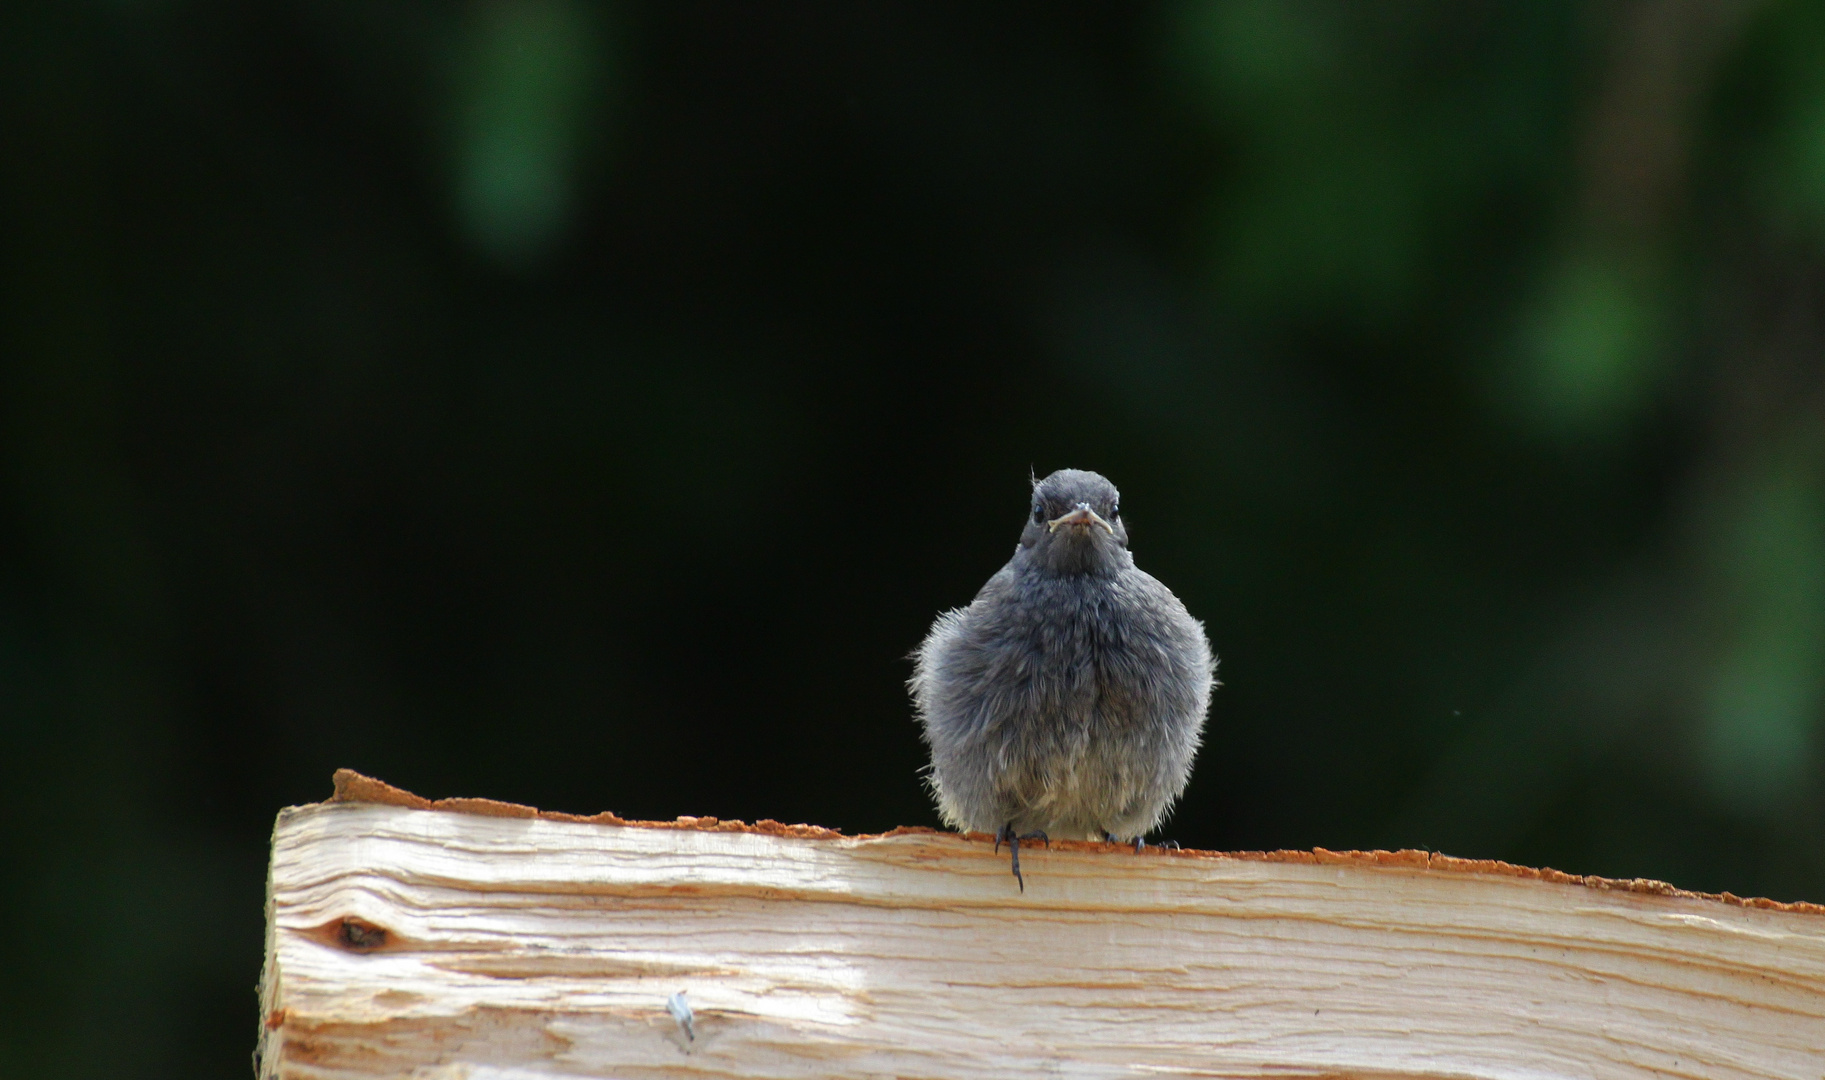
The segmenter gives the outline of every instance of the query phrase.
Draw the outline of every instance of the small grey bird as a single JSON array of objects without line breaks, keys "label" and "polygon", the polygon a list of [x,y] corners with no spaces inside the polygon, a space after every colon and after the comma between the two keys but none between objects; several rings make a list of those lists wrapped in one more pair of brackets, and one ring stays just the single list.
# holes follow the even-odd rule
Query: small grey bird
[{"label": "small grey bird", "polygon": [[1187,784],[1214,684],[1215,661],[1202,626],[1167,587],[1135,566],[1114,485],[1097,473],[1067,468],[1034,483],[1030,513],[1014,555],[966,607],[942,613],[915,654],[909,685],[932,757],[928,779],[944,821],[954,828],[990,832],[1010,843],[1013,873],[1024,892],[1018,857],[1020,841],[1051,838],[1132,839],[1137,850]]}]

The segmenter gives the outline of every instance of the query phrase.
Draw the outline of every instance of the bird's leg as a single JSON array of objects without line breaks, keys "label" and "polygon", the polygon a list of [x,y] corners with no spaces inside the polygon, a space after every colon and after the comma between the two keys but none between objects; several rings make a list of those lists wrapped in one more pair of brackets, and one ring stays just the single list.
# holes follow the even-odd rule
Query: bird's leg
[{"label": "bird's leg", "polygon": [[1000,844],[1004,841],[1008,843],[1010,848],[1012,874],[1016,879],[1021,892],[1024,892],[1024,880],[1020,871],[1019,856],[1019,845],[1022,840],[1032,841],[1037,839],[1049,846],[1049,838],[1043,830],[1036,830],[1023,834],[1016,834],[1010,821],[996,834],[995,851],[998,852]]},{"label": "bird's leg", "polygon": [[1021,892],[1024,892],[1024,881],[1020,871],[1019,858],[1019,837],[1014,831],[1012,823],[1008,822],[996,835],[995,850],[998,854],[1000,844],[1005,841],[1010,846],[1012,875],[1016,878]]}]

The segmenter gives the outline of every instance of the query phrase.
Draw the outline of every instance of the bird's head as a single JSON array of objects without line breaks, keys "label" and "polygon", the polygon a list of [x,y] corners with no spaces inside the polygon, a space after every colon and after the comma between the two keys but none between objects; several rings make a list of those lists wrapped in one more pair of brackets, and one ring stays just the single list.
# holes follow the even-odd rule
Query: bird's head
[{"label": "bird's head", "polygon": [[1029,515],[1019,545],[1028,557],[1049,571],[1062,574],[1111,573],[1132,563],[1127,550],[1128,534],[1119,512],[1119,491],[1106,478],[1094,472],[1064,468],[1034,483]]}]

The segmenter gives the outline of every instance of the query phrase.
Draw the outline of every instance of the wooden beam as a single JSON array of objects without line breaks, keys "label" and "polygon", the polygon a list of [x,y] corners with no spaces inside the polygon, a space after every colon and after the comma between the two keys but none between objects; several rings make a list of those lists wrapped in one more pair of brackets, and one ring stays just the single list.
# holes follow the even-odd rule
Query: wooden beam
[{"label": "wooden beam", "polygon": [[260,1056],[262,1077],[535,1080],[540,1077],[1129,1076],[1524,1078],[1825,1078],[1825,908],[1689,894],[1655,882],[1613,882],[1415,853],[1163,853],[1076,842],[1023,854],[1024,894],[987,838],[911,830],[856,838],[807,827],[691,820],[661,824],[578,818],[474,799],[436,804],[344,772],[337,801],[282,811],[273,839]]}]

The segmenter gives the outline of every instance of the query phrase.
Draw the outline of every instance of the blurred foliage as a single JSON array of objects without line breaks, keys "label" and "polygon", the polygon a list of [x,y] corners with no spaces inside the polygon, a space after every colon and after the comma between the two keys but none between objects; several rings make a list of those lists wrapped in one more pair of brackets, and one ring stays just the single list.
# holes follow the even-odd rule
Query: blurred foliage
[{"label": "blurred foliage", "polygon": [[1142,5],[646,5],[564,0],[26,3],[0,8],[0,465],[0,820],[3,824],[0,1074],[54,1077],[243,1075],[254,1032],[265,840],[276,808],[326,795],[331,770],[347,764],[430,795],[481,794],[568,810],[806,820],[856,830],[929,822],[903,659],[939,609],[966,602],[1014,542],[1029,468],[1096,467],[1123,485],[1138,557],[1206,620],[1225,666],[1204,756],[1169,835],[1201,847],[1417,846],[1707,889],[1825,900],[1825,8],[1791,1],[1350,4],[1341,0],[1190,0]]},{"label": "blurred foliage", "polygon": [[577,0],[476,0],[463,20],[451,94],[456,103],[452,150],[456,217],[466,239],[510,267],[527,268],[562,240],[574,214],[582,152],[610,97],[594,11]]}]

